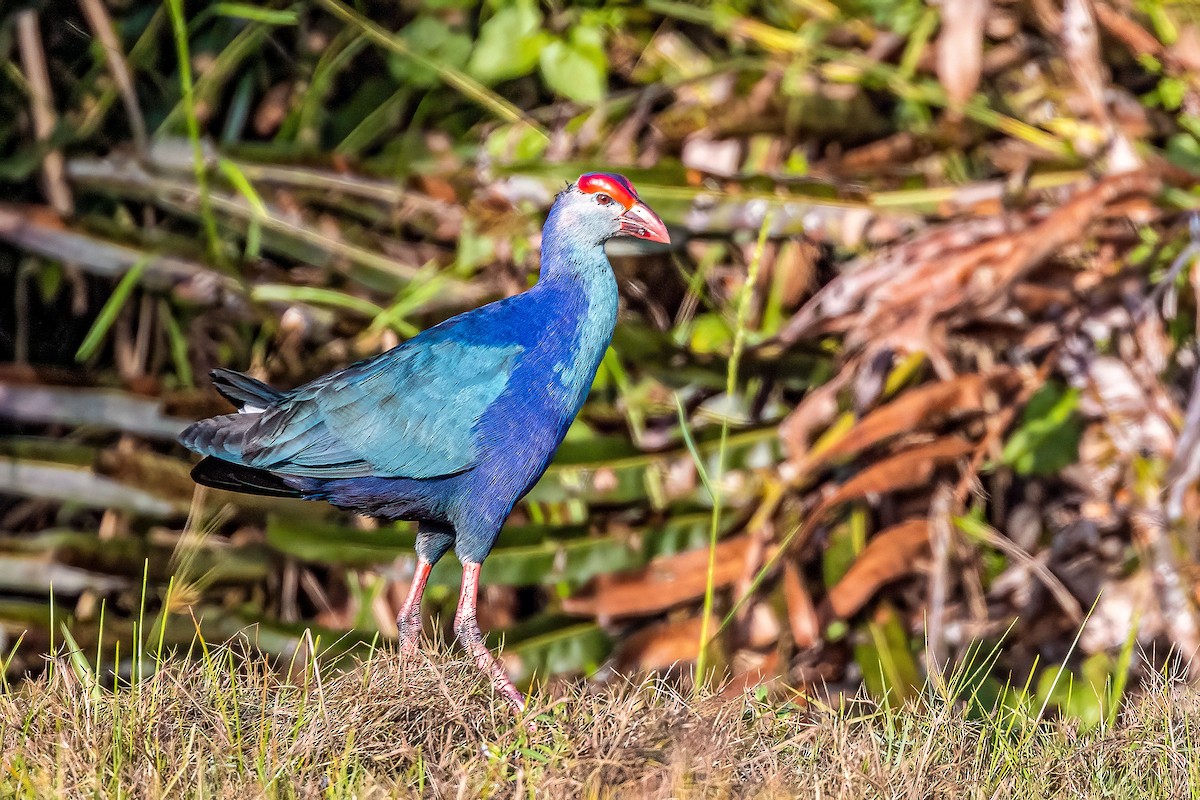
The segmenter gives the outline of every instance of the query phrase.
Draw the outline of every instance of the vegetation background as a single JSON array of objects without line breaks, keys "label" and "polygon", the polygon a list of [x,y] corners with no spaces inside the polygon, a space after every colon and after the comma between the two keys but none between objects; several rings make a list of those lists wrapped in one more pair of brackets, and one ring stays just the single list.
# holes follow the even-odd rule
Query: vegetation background
[{"label": "vegetation background", "polygon": [[[985,797],[1032,791],[1170,796],[1197,773],[1195,696],[1173,684],[1200,643],[1196,602],[1200,453],[1196,312],[1200,151],[1200,8],[1161,0],[719,0],[668,0],[205,3],[84,0],[6,3],[0,14],[0,640],[5,677],[0,730],[8,753],[7,790],[113,792],[136,786],[277,794],[485,791],[595,792],[624,783],[652,792],[743,792],[748,784],[937,795],[975,772]],[[205,378],[211,367],[234,367],[284,387],[385,349],[452,314],[527,287],[536,277],[540,221],[556,190],[583,171],[622,171],[673,229],[670,248],[612,243],[624,310],[590,399],[552,468],[515,512],[485,568],[481,618],[517,681],[533,686],[544,734],[533,741],[493,712],[489,694],[439,649],[428,674],[401,676],[386,649],[412,568],[413,526],[372,523],[320,505],[196,491],[175,434],[192,419],[228,410]],[[443,561],[424,609],[431,637],[448,632],[458,565]],[[217,707],[172,731],[152,710]],[[307,689],[324,674],[344,683],[310,708]],[[359,679],[394,705],[363,709]],[[466,695],[478,714],[437,715]],[[245,716],[239,693],[273,698]]]}]

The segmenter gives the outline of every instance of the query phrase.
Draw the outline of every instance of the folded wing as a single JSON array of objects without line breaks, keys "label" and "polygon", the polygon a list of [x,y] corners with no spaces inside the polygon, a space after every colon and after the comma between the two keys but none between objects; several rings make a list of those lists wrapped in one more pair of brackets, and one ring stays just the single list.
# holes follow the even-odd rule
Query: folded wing
[{"label": "folded wing", "polygon": [[483,344],[447,338],[405,345],[285,393],[260,412],[229,415],[201,421],[186,429],[179,440],[191,450],[234,463],[284,475],[329,479],[374,476],[430,478],[460,473],[476,465],[480,456],[476,428],[481,417],[506,388],[522,348],[511,344]]}]

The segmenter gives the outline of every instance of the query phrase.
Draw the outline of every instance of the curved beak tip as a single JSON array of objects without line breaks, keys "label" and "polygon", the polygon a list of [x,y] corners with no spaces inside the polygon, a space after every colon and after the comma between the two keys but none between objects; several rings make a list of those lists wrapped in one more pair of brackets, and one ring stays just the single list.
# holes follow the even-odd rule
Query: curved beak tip
[{"label": "curved beak tip", "polygon": [[665,224],[649,207],[639,201],[629,208],[620,218],[620,229],[622,233],[638,238],[666,244],[670,243],[670,237]]}]

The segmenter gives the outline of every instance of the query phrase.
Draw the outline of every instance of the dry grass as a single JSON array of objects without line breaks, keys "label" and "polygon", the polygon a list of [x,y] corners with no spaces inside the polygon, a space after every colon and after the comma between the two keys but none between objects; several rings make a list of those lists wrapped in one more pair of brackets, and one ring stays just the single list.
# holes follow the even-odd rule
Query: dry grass
[{"label": "dry grass", "polygon": [[563,685],[531,698],[536,732],[515,724],[471,669],[439,648],[432,658],[405,665],[383,650],[350,670],[295,669],[290,677],[261,661],[241,659],[228,649],[211,649],[198,661],[167,660],[149,679],[115,692],[98,687],[83,662],[60,661],[47,675],[0,695],[0,749],[5,755],[0,794],[5,797],[88,796],[175,797],[614,797],[961,797],[980,798],[1101,797],[1176,798],[1200,785],[1200,755],[1197,750],[1200,695],[1194,688],[1167,682],[1132,701],[1115,724],[1086,732],[1069,723],[1017,724],[1001,713],[970,721],[958,705],[927,701],[898,711],[860,702],[840,712],[805,710],[755,694],[691,701],[658,679],[609,686]]}]

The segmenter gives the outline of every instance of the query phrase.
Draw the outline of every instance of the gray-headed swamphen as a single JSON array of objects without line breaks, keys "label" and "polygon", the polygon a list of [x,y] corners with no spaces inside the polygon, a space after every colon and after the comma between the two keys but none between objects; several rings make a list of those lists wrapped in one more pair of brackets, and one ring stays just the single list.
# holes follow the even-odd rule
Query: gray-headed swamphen
[{"label": "gray-headed swamphen", "polygon": [[180,434],[181,444],[206,457],[191,472],[198,483],[227,490],[328,501],[338,507],[377,517],[418,521],[416,575],[398,618],[402,652],[415,652],[420,631],[420,602],[431,567],[453,546],[464,568],[454,630],[480,668],[519,712],[525,701],[483,642],[475,614],[480,570],[513,506],[542,476],[584,401],[613,333],[618,307],[618,288],[603,246],[609,238],[624,235],[660,242],[670,241],[664,222],[640,200],[629,180],[611,173],[584,174],[557,196],[543,228],[540,278],[530,290],[456,316],[383,353],[290,390],[278,390],[250,377],[224,369],[212,373],[215,386],[240,412],[199,421]]}]

